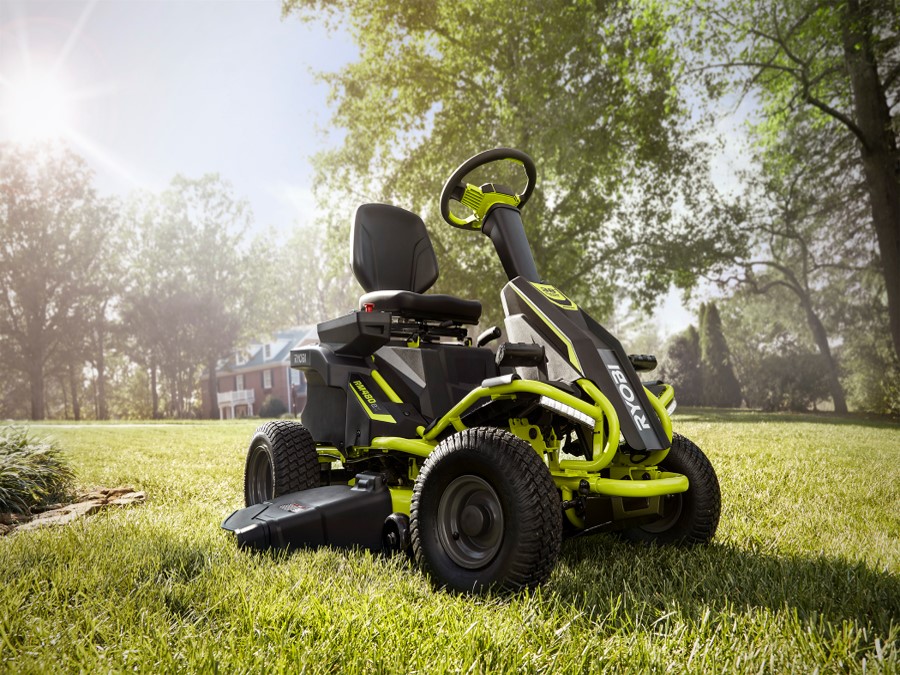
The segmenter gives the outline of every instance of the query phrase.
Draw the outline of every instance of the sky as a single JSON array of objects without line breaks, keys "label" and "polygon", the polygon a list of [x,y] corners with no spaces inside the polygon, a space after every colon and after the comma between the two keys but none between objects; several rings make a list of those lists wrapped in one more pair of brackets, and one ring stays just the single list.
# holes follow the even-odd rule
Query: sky
[{"label": "sky", "polygon": [[[295,18],[281,19],[280,0],[0,0],[0,141],[21,140],[59,129],[94,170],[100,193],[125,197],[135,189],[162,190],[177,173],[194,178],[214,171],[233,184],[235,195],[250,202],[258,228],[271,226],[283,237],[292,227],[316,221],[310,156],[334,143],[335,134],[329,128],[328,90],[314,74],[336,70],[356,57],[357,50],[346,32],[327,33],[321,25],[305,24]],[[682,329],[694,318],[673,291],[654,318],[663,336]],[[32,104],[23,105],[23,90]]]},{"label": "sky", "polygon": [[50,74],[63,94],[57,107],[64,119],[47,121],[66,127],[66,137],[95,170],[101,193],[123,195],[136,188],[160,190],[178,173],[193,177],[216,171],[233,184],[236,195],[249,199],[258,224],[283,230],[310,218],[312,211],[310,155],[324,147],[328,117],[326,88],[313,74],[339,67],[356,56],[355,48],[347,35],[333,35],[293,18],[281,20],[279,0],[210,1],[158,0],[41,1],[0,0],[0,142],[26,134],[12,114],[23,80],[44,81]]}]

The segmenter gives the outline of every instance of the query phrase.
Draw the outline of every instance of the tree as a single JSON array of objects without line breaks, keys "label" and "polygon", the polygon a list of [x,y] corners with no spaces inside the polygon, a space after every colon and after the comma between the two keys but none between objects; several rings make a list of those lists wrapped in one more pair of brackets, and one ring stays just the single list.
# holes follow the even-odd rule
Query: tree
[{"label": "tree", "polygon": [[[539,272],[594,313],[608,313],[615,287],[627,279],[632,293],[651,303],[674,281],[686,287],[695,279],[695,268],[716,257],[718,246],[729,239],[712,234],[715,218],[709,201],[700,197],[709,189],[702,145],[691,138],[682,121],[689,118],[673,82],[676,66],[661,13],[649,5],[531,1],[511,9],[507,2],[491,1],[284,0],[284,13],[310,21],[325,19],[350,30],[360,49],[360,60],[323,78],[331,86],[335,126],[347,130],[341,148],[317,158],[319,182],[329,207],[371,199],[392,202],[420,213],[430,224],[442,273],[437,290],[477,298],[495,298],[505,279],[488,240],[439,224],[436,201],[443,180],[458,163],[481,149],[501,145],[521,148],[536,158],[539,166],[538,187],[523,213]],[[670,264],[651,271],[630,267],[628,255],[637,248],[656,247],[647,260],[668,249]],[[469,179],[507,181],[508,176],[480,174]],[[485,320],[496,320],[500,310],[486,307]],[[680,246],[693,246],[689,256],[671,253]],[[346,241],[346,228],[335,228],[333,238]]]},{"label": "tree", "polygon": [[827,400],[829,396],[829,374],[808,330],[805,317],[797,310],[792,292],[783,286],[775,286],[766,294],[757,294],[749,286],[741,286],[731,297],[721,301],[723,330],[747,406],[770,411],[804,411],[816,408],[819,402]]},{"label": "tree", "polygon": [[245,239],[252,217],[246,203],[232,197],[230,186],[216,174],[193,180],[178,176],[160,196],[145,196],[132,207],[131,217],[135,225],[136,242],[132,249],[131,274],[125,312],[132,330],[135,357],[148,368],[153,395],[152,410],[158,416],[157,373],[162,373],[167,385],[169,413],[180,417],[194,414],[192,401],[200,366],[206,366],[209,407],[203,414],[218,418],[215,373],[218,361],[237,343],[246,330],[253,330],[251,309],[255,292],[251,270],[254,265],[267,265],[268,261],[255,261],[250,258]]},{"label": "tree", "polygon": [[[779,132],[779,136],[756,153],[758,170],[744,173],[747,192],[744,199],[747,216],[742,227],[749,243],[750,255],[735,259],[735,269],[718,281],[725,284],[736,283],[756,294],[767,294],[776,289],[787,289],[800,314],[821,357],[819,364],[824,370],[835,411],[844,414],[848,410],[837,361],[832,352],[826,320],[831,307],[847,303],[833,289],[852,287],[857,279],[878,267],[877,245],[860,207],[858,181],[837,161],[846,139],[822,133],[808,115],[801,113]],[[873,299],[850,293],[858,304]]]},{"label": "tree", "polygon": [[2,145],[0,149],[0,312],[0,331],[9,341],[11,356],[7,366],[24,374],[30,384],[30,419],[43,419],[45,415],[45,370],[49,360],[68,337],[79,307],[91,293],[90,284],[100,263],[97,255],[111,231],[114,220],[113,210],[98,197],[91,184],[92,174],[83,161],[64,146],[36,145],[25,147]]},{"label": "tree", "polygon": [[[801,0],[779,1],[735,0],[728,2],[699,2],[702,20],[691,14],[686,26],[698,39],[698,51],[708,63],[703,75],[720,89],[737,68],[748,73],[738,86],[759,96],[764,106],[765,123],[756,128],[763,138],[790,123],[797,110],[805,110],[817,121],[820,134],[843,134],[853,141],[845,145],[838,160],[845,173],[858,172],[867,195],[871,227],[876,238],[890,317],[890,329],[895,353],[900,357],[900,157],[897,138],[900,128],[892,117],[900,99],[900,20],[893,0]],[[709,67],[728,69],[723,78],[715,78]]]},{"label": "tree", "polygon": [[266,268],[271,272],[270,278],[261,283],[274,294],[268,314],[277,318],[282,328],[289,324],[296,326],[315,324],[345,313],[356,306],[361,290],[352,275],[348,261],[347,246],[331,255],[325,229],[314,224],[296,228],[284,243],[273,252],[269,243],[266,250],[276,263]]},{"label": "tree", "polygon": [[695,327],[691,325],[683,332],[675,336],[671,340],[661,364],[660,371],[660,376],[674,387],[677,401],[681,404],[689,406],[698,406],[704,404],[700,354],[700,337]]},{"label": "tree", "polygon": [[701,305],[699,337],[701,374],[702,380],[702,399],[705,405],[720,407],[740,407],[742,400],[740,385],[734,373],[729,350],[722,329],[721,319],[716,304],[710,301]]}]

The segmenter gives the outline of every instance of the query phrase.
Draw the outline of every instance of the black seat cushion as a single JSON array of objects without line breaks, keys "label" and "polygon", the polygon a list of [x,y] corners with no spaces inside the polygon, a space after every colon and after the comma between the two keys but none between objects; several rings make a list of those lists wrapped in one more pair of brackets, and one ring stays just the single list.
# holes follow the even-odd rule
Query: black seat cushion
[{"label": "black seat cushion", "polygon": [[391,312],[405,318],[424,320],[451,321],[468,324],[476,324],[481,316],[482,306],[480,302],[441,294],[422,294],[409,291],[384,290],[367,293],[360,298],[360,310],[367,304],[373,305],[375,310]]},{"label": "black seat cushion", "polygon": [[433,285],[438,276],[438,265],[432,245],[423,221],[418,215],[395,206],[373,203],[360,205],[356,212],[351,233],[351,264],[354,275],[366,292],[385,290],[404,290],[422,293]]}]

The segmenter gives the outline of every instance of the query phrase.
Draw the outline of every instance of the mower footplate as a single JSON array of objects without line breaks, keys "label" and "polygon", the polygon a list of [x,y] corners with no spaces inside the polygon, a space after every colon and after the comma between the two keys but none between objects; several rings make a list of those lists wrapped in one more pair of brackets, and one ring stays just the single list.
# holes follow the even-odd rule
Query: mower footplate
[{"label": "mower footplate", "polygon": [[358,547],[376,551],[382,549],[382,536],[385,522],[392,513],[392,502],[390,492],[380,474],[366,473],[357,475],[354,487],[341,485],[319,487],[280,496],[272,500],[235,511],[222,524],[222,528],[234,533],[239,547],[256,549],[279,548],[310,548],[329,546],[345,548]]}]

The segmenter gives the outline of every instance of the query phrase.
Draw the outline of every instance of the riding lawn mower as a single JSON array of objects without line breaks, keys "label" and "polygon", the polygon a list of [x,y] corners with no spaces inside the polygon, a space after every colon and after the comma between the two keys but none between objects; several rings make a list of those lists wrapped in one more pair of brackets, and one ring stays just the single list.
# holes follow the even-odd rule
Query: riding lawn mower
[{"label": "riding lawn mower", "polygon": [[[407,553],[437,585],[461,592],[510,591],[540,585],[552,574],[564,538],[609,531],[642,543],[695,545],[711,541],[721,513],[719,485],[713,466],[695,443],[672,431],[673,387],[661,381],[642,381],[640,375],[656,368],[655,356],[626,354],[620,342],[560,290],[539,276],[520,215],[536,185],[534,160],[519,150],[498,147],[469,158],[447,180],[440,197],[440,214],[449,225],[489,236],[508,279],[501,293],[506,334],[492,327],[473,340],[466,328],[479,324],[481,302],[426,292],[438,278],[437,258],[421,217],[390,204],[364,204],[357,209],[351,232],[351,265],[363,291],[358,310],[317,325],[319,344],[292,350],[291,366],[305,373],[309,396],[300,421],[276,420],[260,426],[250,443],[245,466],[245,507],[229,516],[221,527],[234,533],[239,546],[254,549],[332,546]],[[527,179],[521,192],[497,183],[470,184],[464,180],[472,171],[501,160],[514,163]],[[469,215],[463,218],[451,211],[451,201],[460,203]]]}]

